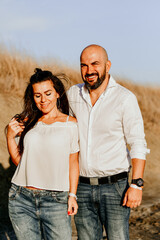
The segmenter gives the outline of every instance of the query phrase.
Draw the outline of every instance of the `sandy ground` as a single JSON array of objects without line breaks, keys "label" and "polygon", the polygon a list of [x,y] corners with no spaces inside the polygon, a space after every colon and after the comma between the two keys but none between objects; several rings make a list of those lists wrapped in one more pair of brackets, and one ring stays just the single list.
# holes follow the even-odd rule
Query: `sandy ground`
[{"label": "sandy ground", "polygon": [[[131,211],[130,224],[130,240],[159,240],[160,238],[160,203],[156,203],[158,204],[148,205],[144,206],[143,204],[138,208],[134,210]],[[0,240],[16,240],[12,227],[7,217],[5,218],[1,218],[0,221]],[[76,240],[77,239],[75,226],[72,218],[72,240]],[[104,239],[108,239],[105,237],[105,233],[104,235]]]}]

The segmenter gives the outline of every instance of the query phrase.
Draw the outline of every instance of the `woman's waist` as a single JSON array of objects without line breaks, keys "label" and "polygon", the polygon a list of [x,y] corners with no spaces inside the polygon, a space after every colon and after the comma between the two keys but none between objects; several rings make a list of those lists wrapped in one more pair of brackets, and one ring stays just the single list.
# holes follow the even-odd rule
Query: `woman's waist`
[{"label": "woman's waist", "polygon": [[31,186],[24,186],[18,185],[14,183],[13,182],[11,186],[13,186],[11,187],[20,192],[22,191],[23,193],[23,191],[36,193],[40,192],[38,193],[45,193],[43,194],[48,193],[56,193],[69,192],[67,191],[59,190],[55,189],[57,190],[51,189],[39,188]]}]

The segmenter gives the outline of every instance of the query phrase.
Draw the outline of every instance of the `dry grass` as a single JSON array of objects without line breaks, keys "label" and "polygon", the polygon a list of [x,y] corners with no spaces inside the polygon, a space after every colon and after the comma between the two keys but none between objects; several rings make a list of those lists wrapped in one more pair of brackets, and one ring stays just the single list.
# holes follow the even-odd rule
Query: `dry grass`
[{"label": "dry grass", "polygon": [[[55,74],[63,73],[67,75],[70,80],[65,84],[68,89],[72,84],[81,82],[80,73],[74,69],[73,69],[62,64],[57,64],[54,60],[49,60],[49,62],[43,62],[39,63],[32,57],[25,55],[20,54],[20,53],[15,51],[11,53],[6,49],[4,47],[0,47],[0,82],[1,92],[10,93],[15,93],[21,96],[23,95],[26,86],[26,82],[28,82],[29,78],[33,73],[35,68],[39,67],[43,69],[51,70]],[[159,106],[160,98],[160,88],[156,89],[156,88],[147,87],[134,84],[128,81],[125,81],[119,78],[118,81],[122,85],[126,87],[133,92],[134,92],[137,97],[144,118],[145,128],[148,129],[158,124],[160,117],[160,110]]]},{"label": "dry grass", "polygon": [[70,80],[67,85],[67,89],[71,84],[75,83],[78,83],[80,80],[80,74],[75,70],[63,65],[64,64],[58,64],[54,62],[56,61],[51,60],[47,63],[43,61],[43,62],[39,63],[32,57],[25,55],[20,54],[20,53],[15,51],[13,52],[8,51],[8,50],[1,46],[0,49],[0,83],[1,91],[6,92],[12,93],[16,93],[21,96],[23,95],[26,84],[29,80],[29,77],[34,73],[34,69],[37,67],[41,68],[44,70],[49,70],[53,72],[55,74],[60,74],[62,73],[67,75]]},{"label": "dry grass", "polygon": [[[38,63],[36,60],[29,56],[20,54],[17,52],[12,53],[5,49],[0,48],[0,85],[1,89],[0,94],[1,109],[0,120],[1,120],[0,127],[1,134],[0,145],[1,143],[0,162],[4,168],[8,168],[9,166],[8,156],[5,139],[4,135],[3,130],[5,126],[13,115],[21,111],[22,103],[22,96],[25,88],[31,74],[33,74],[35,67],[41,67],[44,71],[44,69],[51,70],[54,74],[63,73],[67,75],[70,80],[67,85],[67,89],[71,85],[82,81],[81,80],[80,73],[74,69],[73,69],[62,64],[58,64],[54,61],[49,60],[49,62]],[[159,173],[158,169],[160,161],[160,154],[159,149],[160,141],[159,137],[160,133],[160,110],[159,106],[160,100],[160,87],[159,89],[137,85],[128,81],[118,79],[119,82],[133,92],[134,92],[137,97],[142,113],[144,119],[145,131],[148,145],[151,150],[151,152],[147,159],[147,164],[145,174],[146,187],[144,190],[146,196],[152,195],[158,198],[160,194],[160,189],[158,193],[157,183],[160,179]]]}]

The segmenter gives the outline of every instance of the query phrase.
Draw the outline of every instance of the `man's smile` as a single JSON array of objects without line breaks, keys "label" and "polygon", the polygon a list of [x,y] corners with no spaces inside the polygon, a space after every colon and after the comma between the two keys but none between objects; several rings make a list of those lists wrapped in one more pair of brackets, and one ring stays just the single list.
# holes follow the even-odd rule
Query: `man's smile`
[{"label": "man's smile", "polygon": [[98,74],[86,74],[86,76],[85,77],[88,82],[92,82],[96,79],[97,79]]}]

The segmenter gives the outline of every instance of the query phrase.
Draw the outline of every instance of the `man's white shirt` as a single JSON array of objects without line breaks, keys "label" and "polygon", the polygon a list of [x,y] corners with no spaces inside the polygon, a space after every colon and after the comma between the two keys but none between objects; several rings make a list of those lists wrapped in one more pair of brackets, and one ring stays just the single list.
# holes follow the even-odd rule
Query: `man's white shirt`
[{"label": "man's white shirt", "polygon": [[[78,123],[80,143],[80,157],[79,161],[80,167],[80,176],[97,177],[110,176],[124,171],[128,172],[130,168],[130,159],[135,158],[142,159],[146,159],[146,155],[149,151],[145,139],[144,129],[142,116],[135,95],[127,89],[116,83],[116,82],[111,75],[110,77],[108,85],[97,101],[94,106],[92,106],[89,93],[84,84],[78,84],[71,87],[68,92],[68,97],[70,106],[77,119]],[[130,145],[130,153],[128,150],[127,145]]]}]

